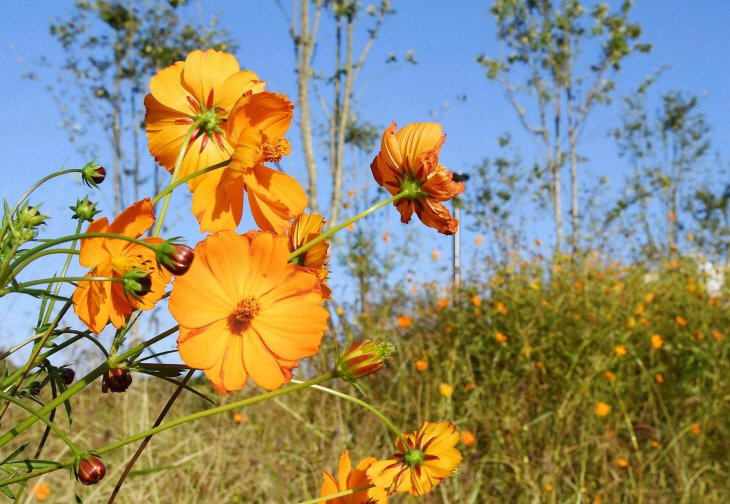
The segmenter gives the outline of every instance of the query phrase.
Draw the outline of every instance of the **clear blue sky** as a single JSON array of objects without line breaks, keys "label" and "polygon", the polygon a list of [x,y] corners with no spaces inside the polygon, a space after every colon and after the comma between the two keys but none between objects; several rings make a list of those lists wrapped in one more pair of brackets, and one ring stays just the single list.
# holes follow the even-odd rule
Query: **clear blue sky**
[{"label": "clear blue sky", "polygon": [[[436,110],[448,136],[440,162],[455,171],[470,171],[483,158],[494,154],[497,136],[510,129],[528,162],[535,158],[534,147],[521,131],[514,112],[498,84],[487,81],[475,57],[482,53],[495,56],[499,53],[493,20],[488,11],[491,1],[395,0],[392,5],[398,12],[387,19],[356,85],[362,116],[384,127],[393,120],[401,124],[433,120],[429,112]],[[14,202],[29,184],[67,162],[69,167],[80,167],[87,161],[76,153],[59,124],[61,117],[51,96],[42,86],[55,80],[56,70],[40,70],[41,80],[32,82],[20,78],[43,56],[53,63],[61,62],[64,53],[49,33],[49,21],[56,16],[67,17],[73,2],[6,2],[0,22],[0,66],[3,70],[2,88],[7,115],[0,125],[4,148],[1,171],[0,196]],[[635,88],[640,81],[662,65],[671,64],[657,86],[658,92],[674,89],[705,95],[702,106],[713,128],[713,147],[728,160],[727,140],[730,136],[729,41],[726,30],[730,23],[730,2],[703,0],[638,1],[632,17],[643,25],[643,41],[654,45],[653,53],[629,58],[617,78],[618,96]],[[238,58],[243,66],[260,74],[271,91],[283,92],[296,100],[294,55],[285,20],[273,0],[202,2],[205,17],[224,9],[218,20],[239,42]],[[609,175],[616,186],[623,180],[625,163],[618,159],[614,143],[604,133],[619,120],[618,108],[596,110],[590,121],[581,153],[589,158],[585,176]],[[6,298],[0,302],[0,342],[24,338],[36,304],[20,303],[18,312],[9,306],[13,301]],[[43,190],[47,211],[59,212],[87,192],[69,178]],[[421,231],[419,245],[427,260],[434,245],[441,251],[440,267],[449,264],[450,239]],[[330,59],[327,47],[334,35],[331,25],[324,23],[315,65],[326,71]],[[298,133],[292,132],[293,154],[283,167],[305,182]],[[416,66],[404,63],[385,65],[389,52],[401,58],[409,50],[415,50]],[[536,222],[530,231],[541,238],[550,235],[552,221]],[[191,223],[180,227],[192,245],[200,239]],[[391,207],[386,221],[391,233],[399,231],[397,214]],[[474,236],[467,232],[463,239],[467,258],[474,254]],[[187,17],[198,18],[194,3],[183,11]],[[181,194],[176,196],[177,208],[184,210],[188,205]],[[467,95],[465,104],[456,105],[457,95]],[[67,220],[68,212],[54,214],[58,221]],[[101,162],[108,161],[108,151],[100,151]],[[369,172],[369,158],[361,168]],[[111,207],[102,199],[102,208]],[[324,174],[320,183],[328,185]],[[361,28],[360,45],[364,42]]]}]

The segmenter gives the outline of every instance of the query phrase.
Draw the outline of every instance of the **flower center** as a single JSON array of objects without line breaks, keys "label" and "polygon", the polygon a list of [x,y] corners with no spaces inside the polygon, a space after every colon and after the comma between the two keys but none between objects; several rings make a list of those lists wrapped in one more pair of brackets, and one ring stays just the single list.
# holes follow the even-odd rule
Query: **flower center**
[{"label": "flower center", "polygon": [[240,300],[237,306],[234,315],[237,321],[247,325],[260,312],[260,306],[257,300],[253,296]]},{"label": "flower center", "polygon": [[154,267],[151,261],[143,258],[141,255],[136,255],[132,256],[113,256],[111,266],[114,273],[120,277],[123,277],[126,272],[138,267],[145,272],[154,272]]},{"label": "flower center", "polygon": [[221,148],[225,149],[223,142],[223,130],[219,127],[219,123],[226,122],[227,110],[221,107],[216,106],[215,101],[215,91],[212,87],[205,104],[202,103],[187,95],[187,100],[195,114],[183,119],[179,119],[174,122],[177,124],[184,124],[191,125],[198,121],[197,128],[191,139],[191,143],[201,136],[205,135],[201,143],[200,152],[204,150],[211,138],[218,143]]},{"label": "flower center", "polygon": [[425,456],[425,453],[418,449],[413,449],[406,452],[404,458],[407,463],[412,467],[419,466],[423,464]]},{"label": "flower center", "polygon": [[283,156],[288,156],[291,152],[291,146],[289,140],[285,138],[269,138],[263,145],[264,162],[279,162]]}]

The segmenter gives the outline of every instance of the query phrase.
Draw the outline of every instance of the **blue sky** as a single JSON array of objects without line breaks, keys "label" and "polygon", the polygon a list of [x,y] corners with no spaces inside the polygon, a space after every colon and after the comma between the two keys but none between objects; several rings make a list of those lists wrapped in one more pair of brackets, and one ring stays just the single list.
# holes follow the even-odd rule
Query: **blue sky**
[{"label": "blue sky", "polygon": [[[537,153],[523,131],[499,84],[488,81],[474,57],[481,54],[499,55],[494,23],[489,12],[490,1],[409,0],[392,2],[397,13],[387,19],[356,85],[362,116],[385,128],[392,120],[400,124],[433,120],[430,112],[435,110],[448,136],[440,162],[454,171],[472,171],[478,162],[495,153],[496,139],[506,130],[511,130],[525,160],[531,162]],[[8,117],[0,123],[0,136],[4,141],[0,195],[12,202],[35,180],[63,166],[81,167],[87,160],[76,153],[59,124],[61,118],[51,95],[43,87],[55,80],[55,69],[38,69],[34,63],[44,56],[54,63],[62,61],[63,53],[48,31],[50,18],[69,15],[72,2],[53,2],[11,2],[4,5],[0,26],[0,67],[5,71],[0,84]],[[671,65],[656,86],[659,92],[675,89],[703,95],[703,108],[713,128],[713,148],[728,160],[726,139],[730,136],[730,100],[728,94],[730,42],[725,31],[730,24],[730,3],[717,1],[645,0],[637,3],[632,17],[643,25],[643,41],[654,45],[653,53],[629,58],[617,78],[617,97],[634,89],[639,82],[662,65]],[[267,89],[296,98],[294,54],[284,18],[273,0],[250,2],[231,1],[201,2],[205,17],[223,10],[218,20],[238,41],[240,48],[236,55],[244,68],[256,71],[267,83]],[[600,109],[591,117],[580,153],[588,157],[585,177],[608,175],[616,188],[627,174],[606,131],[618,124],[620,108]],[[5,298],[0,303],[0,341],[24,339],[36,305]],[[41,190],[45,213],[52,212],[57,222],[68,222],[69,212],[64,210],[87,192],[70,177]],[[420,230],[417,245],[430,272],[449,265],[451,243],[448,238]],[[331,67],[332,24],[323,23],[315,66],[323,70]],[[293,155],[283,163],[284,168],[305,183],[298,132],[292,132]],[[184,234],[192,245],[200,239],[191,216],[183,217],[175,234]],[[396,210],[389,207],[381,222],[392,234],[401,231]],[[535,236],[548,237],[552,230],[552,220],[536,220],[529,229]],[[474,235],[466,231],[463,241],[466,258],[475,255]],[[188,205],[182,192],[174,197],[175,208],[184,213]],[[417,66],[401,62],[407,50],[414,50]],[[39,70],[41,81],[22,80],[23,73]],[[345,294],[347,285],[338,279],[336,264],[333,283]],[[429,259],[433,246],[441,251],[441,260],[432,263]],[[198,18],[194,3],[182,12],[187,17]],[[401,63],[386,65],[388,53],[397,55]],[[359,28],[358,45],[364,45],[364,25]],[[102,162],[108,162],[108,151],[98,152]],[[467,95],[466,103],[456,104],[458,95]],[[369,174],[369,158],[360,167]],[[328,178],[323,174],[319,183],[326,187]],[[102,199],[102,208],[111,207]]]}]

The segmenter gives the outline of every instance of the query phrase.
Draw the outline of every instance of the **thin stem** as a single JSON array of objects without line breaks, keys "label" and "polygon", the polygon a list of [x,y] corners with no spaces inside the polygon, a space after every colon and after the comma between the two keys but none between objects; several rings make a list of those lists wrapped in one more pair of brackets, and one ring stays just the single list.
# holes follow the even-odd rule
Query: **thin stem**
[{"label": "thin stem", "polygon": [[77,449],[70,439],[51,421],[44,416],[38,411],[31,408],[12,396],[1,391],[0,392],[0,398],[5,399],[8,403],[12,403],[24,409],[42,421],[56,433],[69,447],[75,455],[79,455],[81,451]]},{"label": "thin stem", "polygon": [[[331,372],[312,380],[243,400],[185,416],[166,423],[137,434],[97,450],[90,450],[96,454],[103,454],[139,440],[185,423],[246,406],[293,392],[317,385],[333,378],[335,373]],[[0,488],[63,468],[73,464],[74,460],[70,459],[60,463],[56,466],[35,471],[28,474],[6,479],[0,482]],[[0,447],[2,443],[7,435],[0,439]]]},{"label": "thin stem", "polygon": [[139,355],[146,348],[178,331],[180,325],[177,325],[150,339],[142,343],[115,358],[115,363],[121,362],[129,358],[129,357]]},{"label": "thin stem", "polygon": [[398,200],[408,194],[408,193],[404,191],[392,197],[373,206],[359,214],[330,229],[291,253],[288,258],[288,261],[290,261],[308,250],[317,244],[325,240],[340,230],[352,224],[362,218],[389,204]]},{"label": "thin stem", "polygon": [[333,499],[340,497],[351,495],[355,493],[363,491],[375,487],[375,484],[370,484],[362,486],[356,488],[347,490],[334,494],[305,501],[298,503],[299,504],[314,504],[327,501]]},{"label": "thin stem", "polygon": [[8,218],[0,231],[0,236],[4,235],[9,225],[9,221],[20,206],[34,190],[44,183],[56,177],[70,173],[83,173],[83,169],[72,169],[70,170],[62,170],[47,176],[41,179],[27,190],[25,194],[21,197],[12,209]]},{"label": "thin stem", "polygon": [[[121,475],[107,504],[112,504],[120,490],[127,476],[145,448],[153,436],[149,434],[143,441],[127,465],[122,475]],[[193,375],[195,370],[191,369],[179,385],[168,401],[155,422],[153,427],[159,426],[171,407]]]},{"label": "thin stem", "polygon": [[55,282],[67,282],[69,283],[86,281],[91,282],[96,281],[105,282],[109,281],[112,282],[125,283],[125,278],[103,277],[53,277],[51,278],[41,279],[18,284],[10,289],[0,290],[0,295],[11,292],[17,292],[24,288],[40,284]]},{"label": "thin stem", "polygon": [[[43,336],[34,347],[34,349],[28,361],[28,365],[23,372],[10,394],[10,397],[14,396],[20,388],[32,365],[35,362],[38,355],[61,320],[72,304],[72,300],[69,300],[58,313],[56,317],[43,334]],[[0,420],[3,417],[11,401],[6,401],[3,405],[0,411]]]},{"label": "thin stem", "polygon": [[[73,240],[69,253],[60,276],[64,278],[70,265],[71,260],[74,254],[79,254],[79,252],[75,250],[78,240]],[[52,299],[47,309],[43,319],[43,326],[47,323],[55,304],[55,299]],[[81,229],[84,221],[79,218],[75,234],[81,233]],[[54,296],[58,294],[63,283],[58,282],[53,292]],[[16,271],[17,276],[18,271]]]},{"label": "thin stem", "polygon": [[328,393],[359,405],[370,411],[386,424],[386,425],[403,443],[406,450],[408,449],[409,445],[401,431],[396,427],[381,413],[375,408],[369,404],[363,401],[346,394],[324,387],[317,385],[313,385],[312,388]]},{"label": "thin stem", "polygon": [[26,267],[35,260],[40,258],[44,256],[56,254],[69,254],[69,258],[72,255],[79,255],[79,251],[72,249],[53,249],[41,252],[37,254],[33,257],[25,260],[18,266],[13,269],[12,277],[14,278]]},{"label": "thin stem", "polygon": [[[193,134],[202,121],[203,120],[199,120],[194,122],[189,129],[183,142],[181,150],[178,156],[170,182],[170,185],[174,183],[177,178],[181,165],[187,151],[187,148]],[[153,237],[159,236],[161,229],[170,200],[171,196],[171,192],[168,192],[165,197],[161,211],[154,230]]]},{"label": "thin stem", "polygon": [[155,205],[160,199],[170,193],[179,186],[187,182],[192,179],[204,174],[227,166],[231,163],[230,159],[211,166],[194,172],[180,179],[173,182],[158,194],[151,200],[152,205]]}]

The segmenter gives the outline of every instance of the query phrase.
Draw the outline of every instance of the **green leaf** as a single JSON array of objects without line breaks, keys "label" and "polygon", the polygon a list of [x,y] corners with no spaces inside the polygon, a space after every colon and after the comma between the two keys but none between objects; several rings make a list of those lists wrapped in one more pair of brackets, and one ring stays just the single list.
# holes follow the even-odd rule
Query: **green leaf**
[{"label": "green leaf", "polygon": [[0,462],[0,464],[4,464],[11,460],[22,452],[30,443],[30,441],[22,445],[6,458]]},{"label": "green leaf", "polygon": [[12,492],[7,485],[3,487],[0,487],[0,492],[10,499],[15,500],[15,497]]},{"label": "green leaf", "polygon": [[[20,469],[37,470],[51,468],[58,468],[61,464],[60,462],[47,460],[27,460],[21,460],[13,461],[0,465],[0,468],[4,470],[9,469]],[[69,467],[64,469],[70,469]]]}]

